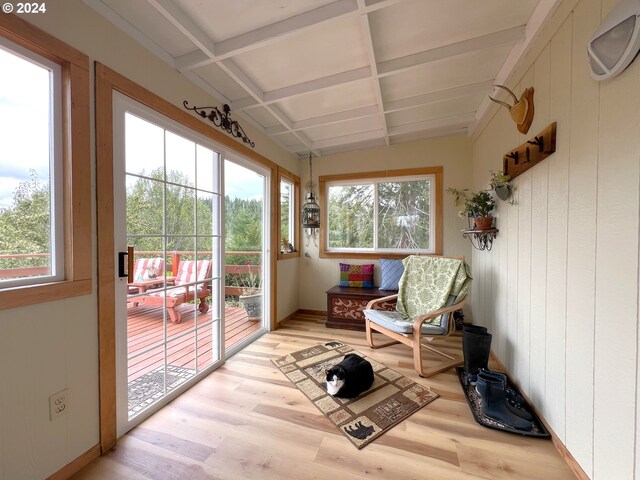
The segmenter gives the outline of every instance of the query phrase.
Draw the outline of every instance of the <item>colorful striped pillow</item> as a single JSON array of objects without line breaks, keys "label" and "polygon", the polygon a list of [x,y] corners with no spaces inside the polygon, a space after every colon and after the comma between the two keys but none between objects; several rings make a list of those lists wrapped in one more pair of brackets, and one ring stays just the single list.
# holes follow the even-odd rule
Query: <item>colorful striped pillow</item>
[{"label": "colorful striped pillow", "polygon": [[354,265],[340,263],[340,279],[339,286],[344,287],[374,288],[373,280],[374,264]]}]

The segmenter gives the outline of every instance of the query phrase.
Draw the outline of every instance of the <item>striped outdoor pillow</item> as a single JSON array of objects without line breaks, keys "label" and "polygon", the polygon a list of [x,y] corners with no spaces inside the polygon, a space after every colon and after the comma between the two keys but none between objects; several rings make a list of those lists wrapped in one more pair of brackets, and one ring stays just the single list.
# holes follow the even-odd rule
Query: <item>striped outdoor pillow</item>
[{"label": "striped outdoor pillow", "polygon": [[397,291],[399,288],[399,282],[401,277],[404,272],[404,268],[402,260],[390,259],[384,259],[382,258],[379,260],[381,268],[381,284],[379,288],[381,290],[393,290]]}]

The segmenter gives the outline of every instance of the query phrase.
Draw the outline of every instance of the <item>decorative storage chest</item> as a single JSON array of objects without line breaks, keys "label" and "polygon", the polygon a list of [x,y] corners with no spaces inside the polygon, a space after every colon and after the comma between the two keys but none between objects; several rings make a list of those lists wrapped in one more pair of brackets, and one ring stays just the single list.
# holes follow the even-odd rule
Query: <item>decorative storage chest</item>
[{"label": "decorative storage chest", "polygon": [[[360,288],[335,286],[327,291],[327,309],[328,315],[326,327],[331,328],[338,328],[365,331],[365,321],[363,311],[369,301],[378,298],[393,295],[398,292],[390,291],[382,291],[376,288]],[[388,310],[394,310],[396,304],[395,300],[390,302],[384,302],[381,309]]]}]

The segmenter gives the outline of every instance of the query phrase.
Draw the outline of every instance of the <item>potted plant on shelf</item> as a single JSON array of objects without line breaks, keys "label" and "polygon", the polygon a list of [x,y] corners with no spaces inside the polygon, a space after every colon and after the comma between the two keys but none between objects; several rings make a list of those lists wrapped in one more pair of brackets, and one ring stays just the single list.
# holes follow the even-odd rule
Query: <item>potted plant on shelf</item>
[{"label": "potted plant on shelf", "polygon": [[495,201],[489,191],[481,190],[480,191],[472,193],[465,201],[463,209],[459,212],[459,216],[463,218],[466,217],[473,218],[473,229],[480,230],[484,230],[492,228],[493,218],[490,214],[493,210],[495,205]]},{"label": "potted plant on shelf", "polygon": [[262,316],[262,302],[261,279],[259,274],[252,271],[250,265],[247,274],[237,274],[236,279],[241,290],[239,298],[244,308],[249,320],[261,320]]},{"label": "potted plant on shelf", "polygon": [[506,175],[501,171],[495,171],[491,170],[490,173],[491,177],[489,182],[491,189],[495,191],[498,198],[504,201],[508,199],[511,194],[510,176]]}]

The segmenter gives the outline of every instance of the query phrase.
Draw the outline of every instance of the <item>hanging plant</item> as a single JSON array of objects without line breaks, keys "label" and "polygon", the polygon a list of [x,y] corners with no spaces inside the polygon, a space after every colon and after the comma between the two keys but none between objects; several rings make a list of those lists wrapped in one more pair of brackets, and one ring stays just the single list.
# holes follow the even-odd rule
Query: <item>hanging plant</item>
[{"label": "hanging plant", "polygon": [[495,191],[497,197],[502,200],[505,201],[510,197],[511,193],[510,177],[508,175],[504,175],[502,171],[495,171],[491,170],[490,173],[491,177],[489,183],[491,189]]}]

